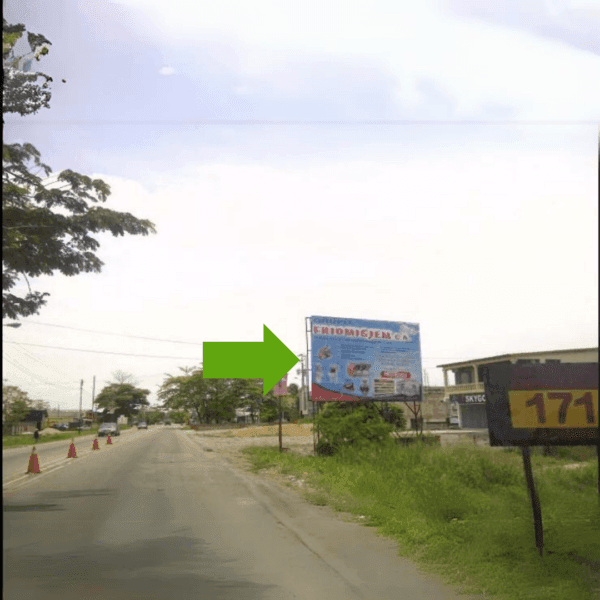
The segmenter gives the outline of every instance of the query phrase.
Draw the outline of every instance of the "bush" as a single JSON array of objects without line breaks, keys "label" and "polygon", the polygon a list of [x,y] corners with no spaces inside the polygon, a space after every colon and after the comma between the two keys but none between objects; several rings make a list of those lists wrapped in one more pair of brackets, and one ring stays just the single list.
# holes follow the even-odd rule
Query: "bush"
[{"label": "bush", "polygon": [[274,423],[278,418],[279,414],[276,406],[268,405],[264,405],[260,411],[260,418],[261,422]]},{"label": "bush", "polygon": [[336,453],[337,449],[335,446],[326,440],[320,439],[316,445],[316,454],[320,456],[331,456]]},{"label": "bush", "polygon": [[383,409],[381,413],[382,418],[388,423],[394,426],[396,429],[403,430],[406,428],[406,420],[403,409],[396,405],[391,405],[387,404],[389,405],[384,405]]},{"label": "bush", "polygon": [[315,416],[314,422],[319,428],[323,439],[336,449],[344,445],[350,445],[361,446],[371,444],[385,444],[391,442],[390,434],[394,427],[383,419],[378,408],[371,403],[362,403],[358,405],[353,403],[328,403],[323,410]]}]

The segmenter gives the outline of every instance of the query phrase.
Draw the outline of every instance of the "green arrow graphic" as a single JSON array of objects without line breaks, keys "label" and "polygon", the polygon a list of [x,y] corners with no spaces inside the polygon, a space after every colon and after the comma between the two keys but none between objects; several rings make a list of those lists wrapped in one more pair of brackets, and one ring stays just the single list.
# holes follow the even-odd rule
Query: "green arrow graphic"
[{"label": "green arrow graphic", "polygon": [[263,395],[267,394],[285,374],[300,361],[288,347],[283,343],[264,325],[264,342],[203,342],[203,377],[210,379],[232,378],[249,379],[263,379]]}]

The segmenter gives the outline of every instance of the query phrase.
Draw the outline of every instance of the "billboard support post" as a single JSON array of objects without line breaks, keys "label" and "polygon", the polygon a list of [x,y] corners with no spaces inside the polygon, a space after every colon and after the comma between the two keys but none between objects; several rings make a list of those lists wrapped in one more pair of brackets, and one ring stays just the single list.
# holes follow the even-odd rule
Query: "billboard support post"
[{"label": "billboard support post", "polygon": [[282,452],[282,409],[281,396],[279,396],[279,451]]},{"label": "billboard support post", "polygon": [[541,557],[543,557],[543,527],[541,506],[534,483],[531,461],[530,450],[529,446],[522,446],[521,449],[525,476],[526,480],[533,513],[535,539],[535,543]]},{"label": "billboard support post", "polygon": [[278,399],[279,425],[279,451],[283,453],[282,438],[282,402],[281,397],[287,394],[287,373],[276,385],[273,391],[274,395],[279,398]]}]

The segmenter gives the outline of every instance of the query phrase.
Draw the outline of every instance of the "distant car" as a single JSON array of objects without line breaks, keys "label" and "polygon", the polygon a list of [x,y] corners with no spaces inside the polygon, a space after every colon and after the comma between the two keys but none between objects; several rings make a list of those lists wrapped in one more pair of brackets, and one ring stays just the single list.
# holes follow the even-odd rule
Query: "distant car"
[{"label": "distant car", "polygon": [[59,424],[54,424],[52,427],[60,431],[67,431],[69,428],[68,424],[64,423],[57,423]]},{"label": "distant car", "polygon": [[109,434],[112,436],[120,436],[120,429],[116,423],[105,423],[99,426],[98,432],[98,436],[105,436]]},{"label": "distant car", "polygon": [[148,429],[148,425],[146,422],[142,421],[140,421],[139,423],[138,421],[137,428],[140,429]]}]

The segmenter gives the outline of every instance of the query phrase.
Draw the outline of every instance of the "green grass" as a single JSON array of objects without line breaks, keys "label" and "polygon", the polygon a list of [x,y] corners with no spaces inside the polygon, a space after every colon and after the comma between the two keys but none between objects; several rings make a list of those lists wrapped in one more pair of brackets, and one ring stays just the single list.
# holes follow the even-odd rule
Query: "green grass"
[{"label": "green grass", "polygon": [[[7,448],[39,445],[45,443],[63,440],[68,440],[73,437],[77,438],[86,435],[91,435],[96,434],[98,427],[94,425],[91,430],[83,430],[81,434],[77,431],[57,432],[54,434],[42,434],[36,443],[32,434],[23,434],[11,436],[2,436],[2,442],[3,448]],[[123,431],[132,428],[128,425],[121,425],[119,430]]]},{"label": "green grass", "polygon": [[[243,450],[253,464],[253,470],[275,466],[283,473],[306,479],[308,486],[307,499],[319,504],[327,504],[336,510],[365,516],[365,524],[376,527],[379,533],[395,538],[399,543],[400,553],[418,562],[423,568],[444,576],[449,583],[459,584],[465,592],[484,594],[500,600],[590,600],[600,592],[600,504],[597,492],[597,461],[595,447],[554,448],[554,456],[544,456],[537,450],[531,459],[542,508],[545,549],[551,552],[540,558],[534,543],[533,522],[520,453],[483,447],[458,446],[446,448],[417,444],[407,447],[389,446],[382,450],[347,449],[333,457],[303,457],[290,453],[281,454],[276,448],[250,447]],[[580,461],[589,461],[577,469],[546,468]]]}]

